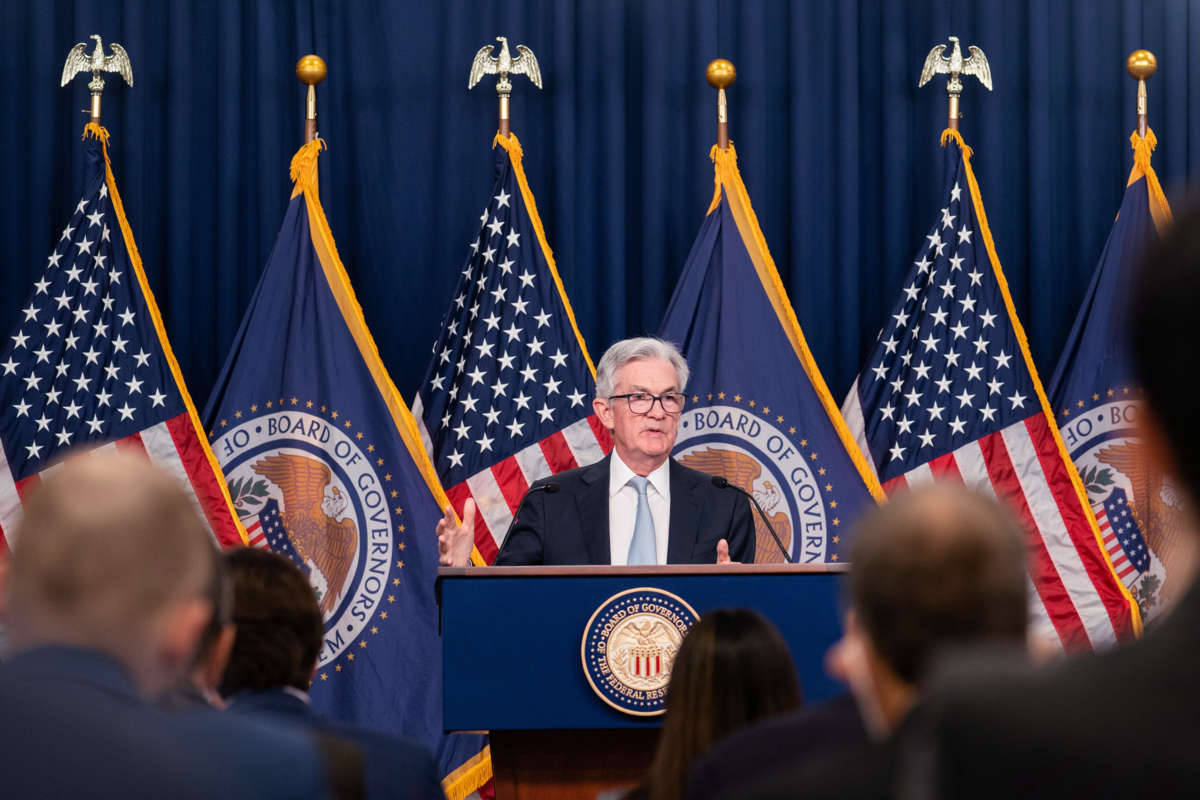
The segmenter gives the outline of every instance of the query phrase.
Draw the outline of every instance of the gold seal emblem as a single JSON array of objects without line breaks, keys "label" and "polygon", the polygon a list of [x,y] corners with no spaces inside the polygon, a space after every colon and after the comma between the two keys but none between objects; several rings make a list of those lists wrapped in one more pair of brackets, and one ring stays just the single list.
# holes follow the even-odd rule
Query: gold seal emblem
[{"label": "gold seal emblem", "polygon": [[666,692],[675,656],[687,632],[698,618],[695,610],[678,596],[655,588],[637,588],[618,593],[602,603],[585,626],[581,649],[584,672],[592,688],[605,703],[623,712],[639,716],[653,716],[664,712]]}]

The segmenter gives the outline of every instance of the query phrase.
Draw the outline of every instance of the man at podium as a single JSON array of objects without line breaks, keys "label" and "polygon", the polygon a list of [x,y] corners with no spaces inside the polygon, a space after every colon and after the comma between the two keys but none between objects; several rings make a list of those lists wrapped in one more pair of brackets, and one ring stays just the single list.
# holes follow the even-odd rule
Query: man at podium
[{"label": "man at podium", "polygon": [[[594,412],[613,435],[614,451],[598,462],[533,482],[522,501],[494,564],[501,566],[590,564],[607,565],[644,565],[753,562],[755,547],[754,525],[748,499],[731,486],[718,487],[711,476],[684,466],[670,456],[686,399],[683,393],[689,375],[686,361],[674,345],[656,338],[642,337],[618,341],[605,352],[597,367]],[[474,502],[467,500],[462,525],[455,526],[450,508],[437,527],[443,565],[467,566],[474,532]]]}]

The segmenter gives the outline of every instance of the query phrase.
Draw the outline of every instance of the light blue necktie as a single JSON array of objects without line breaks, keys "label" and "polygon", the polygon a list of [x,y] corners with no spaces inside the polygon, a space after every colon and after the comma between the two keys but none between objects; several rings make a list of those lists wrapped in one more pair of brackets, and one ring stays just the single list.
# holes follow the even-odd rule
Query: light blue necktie
[{"label": "light blue necktie", "polygon": [[649,481],[647,477],[635,476],[628,481],[637,490],[638,498],[634,531],[627,558],[627,565],[655,565],[657,561],[654,522],[650,512],[647,493]]}]

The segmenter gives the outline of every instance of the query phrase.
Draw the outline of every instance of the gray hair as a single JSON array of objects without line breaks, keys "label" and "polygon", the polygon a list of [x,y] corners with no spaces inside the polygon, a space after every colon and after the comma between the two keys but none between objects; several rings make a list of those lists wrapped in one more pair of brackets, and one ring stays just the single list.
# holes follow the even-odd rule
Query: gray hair
[{"label": "gray hair", "polygon": [[596,396],[602,398],[609,398],[615,391],[616,372],[630,362],[651,359],[659,359],[669,362],[676,372],[679,390],[683,391],[688,381],[689,371],[686,361],[675,344],[653,337],[637,337],[618,341],[609,347],[598,363],[596,375]]}]

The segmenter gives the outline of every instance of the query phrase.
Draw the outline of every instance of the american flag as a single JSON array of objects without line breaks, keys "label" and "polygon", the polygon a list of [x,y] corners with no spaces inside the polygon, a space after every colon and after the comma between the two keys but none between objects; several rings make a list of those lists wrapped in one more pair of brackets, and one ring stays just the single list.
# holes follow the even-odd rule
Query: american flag
[{"label": "american flag", "polygon": [[1123,488],[1115,488],[1103,502],[1093,506],[1102,535],[1105,548],[1120,579],[1128,586],[1134,583],[1141,573],[1145,572],[1150,566],[1150,553],[1140,530],[1127,502],[1127,496]]},{"label": "american flag", "polygon": [[1033,589],[1032,624],[1035,630],[1055,631],[1066,649],[1099,648],[1129,634],[1135,624],[1131,602],[1102,551],[1097,528],[1050,414],[995,252],[965,145],[955,132],[944,138],[946,165],[942,208],[905,280],[902,293],[842,408],[848,423],[874,467],[886,492],[939,479],[954,479],[1006,501],[1027,529]]},{"label": "american flag", "polygon": [[24,497],[65,459],[92,450],[112,448],[140,453],[176,476],[190,492],[218,541],[226,546],[243,542],[220,476],[175,363],[153,297],[150,293],[104,150],[102,129],[89,127],[85,145],[87,158],[85,190],[53,249],[0,356],[0,547],[11,540]]},{"label": "american flag", "polygon": [[496,176],[490,198],[480,217],[480,228],[473,240],[420,390],[413,404],[413,413],[448,497],[460,515],[468,497],[477,503],[475,542],[480,555],[491,564],[527,487],[539,478],[597,461],[611,449],[611,436],[592,412],[595,370],[577,328],[521,166],[521,151],[515,135],[496,137]]}]

